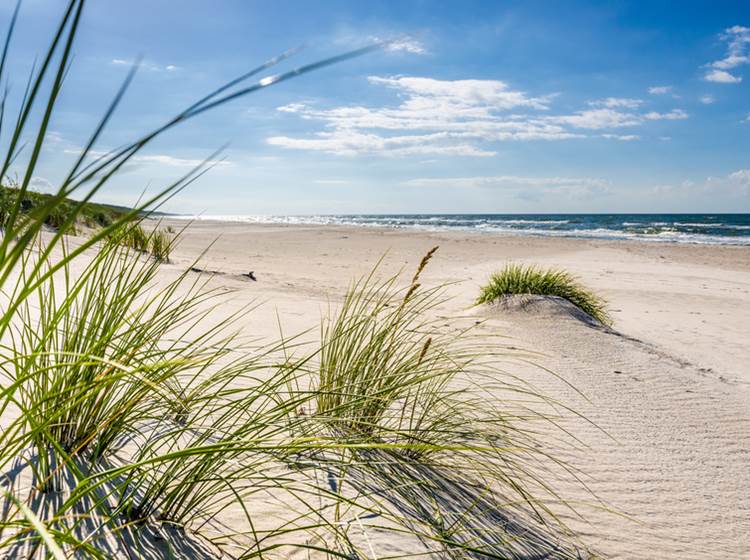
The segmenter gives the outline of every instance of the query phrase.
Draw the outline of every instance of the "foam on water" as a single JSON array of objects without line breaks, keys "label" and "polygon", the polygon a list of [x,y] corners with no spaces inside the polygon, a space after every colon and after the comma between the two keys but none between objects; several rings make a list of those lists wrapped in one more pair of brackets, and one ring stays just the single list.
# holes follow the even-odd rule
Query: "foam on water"
[{"label": "foam on water", "polygon": [[177,218],[265,224],[296,225],[333,225],[379,227],[410,229],[429,231],[473,231],[492,234],[592,238],[605,239],[627,239],[662,242],[705,244],[750,245],[750,214],[705,215],[701,214],[562,214],[552,215],[468,214],[458,215],[403,214],[381,215],[301,215],[297,216],[227,215],[173,216]]}]

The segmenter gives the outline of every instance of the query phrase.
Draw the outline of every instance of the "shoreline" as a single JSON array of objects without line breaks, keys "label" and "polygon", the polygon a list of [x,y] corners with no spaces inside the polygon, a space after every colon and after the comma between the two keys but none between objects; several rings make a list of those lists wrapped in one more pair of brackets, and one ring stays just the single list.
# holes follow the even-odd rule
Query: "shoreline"
[{"label": "shoreline", "polygon": [[437,230],[415,229],[404,227],[341,224],[313,224],[259,223],[210,219],[190,221],[180,218],[161,216],[157,218],[150,218],[150,222],[171,225],[179,231],[179,226],[189,226],[190,231],[202,227],[209,230],[217,228],[230,230],[248,228],[249,234],[256,230],[271,232],[276,230],[287,231],[339,231],[344,234],[351,232],[362,232],[368,235],[394,237],[426,237],[456,241],[468,238],[490,242],[497,241],[508,243],[527,241],[532,244],[558,244],[562,247],[572,244],[579,244],[584,247],[607,247],[626,250],[630,248],[653,254],[663,249],[673,253],[699,253],[699,258],[703,259],[702,264],[720,265],[719,261],[709,263],[712,254],[717,252],[730,259],[737,258],[731,265],[750,271],[750,245],[724,244],[709,244],[632,239],[624,239],[526,234],[448,229]]},{"label": "shoreline", "polygon": [[[181,223],[211,223],[301,227],[326,227],[369,228],[377,230],[393,230],[432,233],[452,232],[493,236],[508,236],[638,242],[660,244],[726,246],[750,247],[750,235],[725,235],[703,233],[703,229],[725,228],[729,230],[750,231],[750,224],[727,225],[723,224],[675,222],[674,227],[665,222],[660,222],[637,224],[623,221],[623,227],[640,225],[644,230],[654,230],[649,233],[643,231],[603,227],[584,229],[517,227],[497,227],[490,218],[502,218],[497,224],[526,224],[551,225],[571,223],[568,218],[615,217],[689,217],[709,216],[705,214],[514,214],[361,214],[315,215],[222,216],[174,215],[165,214],[157,217]],[[440,225],[439,221],[466,221],[477,218],[481,222],[474,226]],[[749,214],[710,214],[713,216],[745,217]],[[556,220],[539,220],[543,215],[562,219]],[[689,226],[690,230],[682,232],[678,228]],[[393,223],[399,220],[415,223]],[[345,221],[348,217],[356,221]]]}]

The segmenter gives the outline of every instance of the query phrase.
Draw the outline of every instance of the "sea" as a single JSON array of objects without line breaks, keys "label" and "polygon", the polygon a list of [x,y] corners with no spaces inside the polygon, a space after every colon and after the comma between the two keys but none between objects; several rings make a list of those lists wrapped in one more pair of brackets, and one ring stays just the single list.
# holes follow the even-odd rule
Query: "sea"
[{"label": "sea", "polygon": [[247,215],[225,216],[180,216],[185,218],[268,224],[327,225],[393,228],[426,231],[461,231],[508,235],[630,240],[670,243],[737,245],[750,245],[750,214],[344,214],[338,215],[258,216]]}]

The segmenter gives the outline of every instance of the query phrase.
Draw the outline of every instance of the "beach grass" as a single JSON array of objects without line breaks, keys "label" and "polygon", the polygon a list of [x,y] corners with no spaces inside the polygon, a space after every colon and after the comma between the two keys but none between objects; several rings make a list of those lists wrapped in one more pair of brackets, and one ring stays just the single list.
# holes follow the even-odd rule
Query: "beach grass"
[{"label": "beach grass", "polygon": [[568,272],[560,269],[544,269],[531,265],[511,264],[506,265],[502,270],[491,275],[487,284],[480,289],[480,294],[477,300],[477,304],[481,304],[497,302],[506,296],[517,295],[534,295],[559,297],[568,301],[604,325],[610,325],[612,321],[607,309],[606,301],[581,283],[578,279]]},{"label": "beach grass", "polygon": [[124,234],[117,238],[112,239],[124,246],[140,252],[147,252],[149,249],[149,236],[143,227],[140,223],[134,223],[125,230]]},{"label": "beach grass", "polygon": [[[108,226],[119,217],[127,213],[131,209],[91,202],[87,202],[82,207],[75,211],[76,218],[74,223],[66,233],[75,233],[75,225],[96,228]],[[43,210],[53,196],[52,194],[34,192],[27,189],[20,201],[20,218],[33,215],[41,210]],[[7,218],[17,196],[18,182],[17,178],[5,179],[6,184],[0,186],[0,229]],[[44,223],[57,230],[64,225],[76,206],[76,201],[66,199],[55,203],[55,207],[46,218]]]},{"label": "beach grass", "polygon": [[150,230],[144,227],[143,220],[134,220],[126,227],[119,231],[112,232],[108,239],[109,243],[118,244],[138,252],[150,255],[157,261],[168,262],[174,243],[176,242],[177,236],[169,232],[166,228],[154,227]]},{"label": "beach grass", "polygon": [[[34,467],[42,488],[53,482],[55,467],[64,461],[56,455],[58,446],[67,453],[76,453],[95,461],[102,456],[120,439],[138,430],[139,424],[162,414],[163,402],[169,400],[168,383],[178,371],[188,369],[191,363],[215,357],[216,351],[203,349],[198,345],[171,340],[180,325],[193,320],[198,307],[212,298],[211,291],[200,291],[196,285],[185,286],[182,277],[158,290],[151,290],[158,268],[158,261],[141,257],[136,251],[121,245],[103,244],[81,270],[73,270],[67,261],[53,281],[44,283],[20,305],[9,333],[12,360],[8,364],[10,381],[19,383],[16,405],[26,412],[27,432],[34,433],[33,426],[52,421],[49,429],[35,434],[32,442],[37,459]],[[21,283],[29,282],[24,271],[35,269],[35,264],[28,254],[21,264]],[[21,379],[17,372],[37,371],[37,375]]]},{"label": "beach grass", "polygon": [[[430,351],[432,337],[427,332],[423,312],[432,305],[437,294],[434,290],[424,293],[417,291],[419,272],[414,276],[411,286],[402,293],[397,290],[395,277],[381,282],[370,276],[355,284],[348,293],[341,308],[335,317],[323,322],[319,369],[317,403],[317,414],[335,421],[340,429],[368,435],[385,426],[386,416],[394,404],[401,401],[430,377],[436,380],[446,375],[437,375],[432,357],[440,351]],[[431,253],[424,259],[424,265],[430,259]]]},{"label": "beach grass", "polygon": [[[199,488],[219,475],[214,466],[262,449],[269,458],[289,446],[289,442],[242,439],[244,431],[235,431],[228,441],[216,443],[220,418],[238,412],[230,400],[193,394],[189,387],[217,389],[217,379],[207,385],[202,376],[209,366],[224,356],[230,340],[208,338],[202,326],[209,297],[204,290],[183,292],[185,277],[154,293],[151,280],[160,260],[167,259],[172,240],[158,234],[150,247],[158,258],[143,260],[144,236],[137,220],[201,175],[207,166],[197,166],[133,208],[111,213],[100,207],[89,218],[103,227],[69,245],[64,239],[84,218],[92,200],[135,155],[175,126],[220,105],[272,85],[373,49],[363,49],[304,66],[248,86],[247,80],[285,60],[291,52],[275,58],[221,86],[151,132],[98,158],[90,156],[132,79],[135,69],[130,73],[74,163],[51,195],[37,195],[28,189],[36,172],[69,63],[84,7],[82,0],[69,0],[47,51],[32,73],[12,128],[5,140],[0,176],[6,185],[22,145],[28,155],[20,165],[18,180],[2,192],[2,237],[0,241],[0,286],[5,300],[0,314],[1,366],[0,408],[4,424],[0,434],[0,467],[7,473],[33,471],[32,486],[10,480],[0,519],[0,547],[3,555],[34,557],[60,553],[109,558],[112,541],[122,541],[129,526],[123,512],[136,510],[127,481],[153,479],[147,475],[182,458],[197,465],[195,470],[179,468],[190,482],[182,494],[157,484],[146,498],[139,487],[137,503],[144,512],[148,503],[164,504],[167,493],[174,497],[171,507],[139,521],[158,526],[162,515],[177,517],[186,512],[204,521],[216,513],[209,508],[191,508]],[[177,438],[178,450],[144,444],[137,448],[159,450],[146,458],[121,458],[114,452],[152,434],[148,427],[157,419],[171,418],[184,437]],[[16,4],[0,59],[0,79],[5,79],[12,36],[21,3]],[[222,386],[247,370],[243,356],[220,377]],[[210,403],[214,413],[204,416],[201,427],[189,422],[194,406]],[[11,102],[5,88],[0,109],[6,120]],[[200,428],[213,435],[207,440],[186,438]],[[268,427],[271,418],[255,415],[251,424]],[[293,541],[294,529],[278,530],[279,537]],[[257,389],[275,402],[281,400],[270,388]],[[234,504],[239,502],[232,485],[223,484]],[[175,396],[186,395],[175,418]],[[269,480],[283,487],[285,478],[278,474]],[[309,439],[293,448],[323,444]],[[124,247],[106,240],[127,239]],[[199,457],[217,457],[215,462],[200,462]],[[301,506],[300,518],[314,513]],[[263,547],[255,543],[254,553],[263,554]]]},{"label": "beach grass", "polygon": [[[167,542],[164,558],[193,554],[207,541],[215,554],[254,559],[302,548],[336,557],[369,557],[370,548],[351,528],[393,529],[447,556],[519,557],[524,551],[575,557],[561,539],[567,534],[539,493],[559,499],[536,466],[546,458],[526,424],[531,413],[512,404],[514,394],[526,401],[536,392],[491,366],[497,354],[486,343],[456,344],[457,333],[440,330],[429,314],[444,297],[441,288],[423,289],[419,277],[435,251],[428,253],[407,285],[400,286],[398,277],[378,281],[375,273],[352,287],[340,311],[324,322],[320,348],[299,359],[293,339],[258,347],[235,323],[249,309],[219,308],[228,296],[185,268],[164,282],[156,282],[175,239],[161,229],[147,233],[139,220],[204,173],[206,165],[196,167],[130,209],[114,212],[97,207],[89,218],[101,227],[72,243],[66,236],[83,220],[92,201],[134,156],[173,127],[209,110],[269,86],[372,50],[367,48],[313,63],[247,86],[245,81],[288,58],[283,54],[221,86],[151,132],[92,161],[93,150],[132,79],[132,71],[55,192],[35,199],[29,190],[69,66],[84,7],[83,0],[69,0],[47,51],[33,72],[6,145],[0,175],[5,185],[24,138],[29,154],[12,189],[3,189],[0,257],[0,418],[0,465],[4,486],[0,516],[0,555],[11,557],[66,557],[115,558],[140,553],[144,543]],[[243,526],[211,533],[209,524],[229,508],[241,512]],[[18,6],[0,58],[0,81],[4,77]],[[508,399],[487,403],[488,388],[508,394]],[[468,387],[451,387],[460,374],[468,379]],[[2,119],[10,103],[6,89],[0,108]]]},{"label": "beach grass", "polygon": [[149,247],[148,251],[156,260],[168,263],[174,241],[174,239],[166,229],[159,229],[157,228],[151,233],[149,241]]},{"label": "beach grass", "polygon": [[[554,488],[544,482],[545,476],[535,469],[548,460],[532,433],[532,425],[552,420],[527,408],[528,399],[545,401],[545,397],[519,379],[496,367],[496,362],[508,357],[493,348],[493,342],[475,334],[470,326],[450,329],[434,316],[435,308],[446,301],[443,287],[424,288],[419,278],[438,248],[428,252],[407,284],[399,283],[400,275],[379,280],[376,271],[353,284],[340,308],[322,321],[320,349],[304,363],[313,366],[315,406],[308,414],[315,431],[320,424],[334,438],[343,443],[356,443],[364,447],[346,448],[334,466],[326,465],[338,481],[337,492],[374,493],[385,497],[401,525],[419,534],[427,546],[458,557],[516,557],[524,550],[560,558],[575,558],[577,553],[565,528],[547,506],[545,499],[559,500]],[[566,465],[552,462],[569,475]]]}]

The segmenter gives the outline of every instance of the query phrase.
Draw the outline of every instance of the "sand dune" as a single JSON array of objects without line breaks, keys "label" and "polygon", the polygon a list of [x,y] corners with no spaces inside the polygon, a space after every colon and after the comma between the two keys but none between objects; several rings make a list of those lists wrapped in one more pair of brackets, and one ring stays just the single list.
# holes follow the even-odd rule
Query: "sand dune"
[{"label": "sand dune", "polygon": [[[473,314],[485,332],[508,336],[514,345],[540,353],[534,359],[576,387],[585,398],[566,384],[532,366],[516,365],[518,373],[587,419],[567,414],[563,425],[587,447],[561,450],[563,458],[586,474],[586,482],[601,501],[600,505],[580,487],[562,488],[566,497],[586,503],[580,507],[586,520],[567,519],[586,543],[608,558],[750,558],[750,467],[750,373],[747,369],[750,334],[750,248],[657,245],[560,239],[514,238],[442,233],[438,234],[344,228],[266,226],[199,222],[187,230],[171,269],[183,268],[210,241],[222,234],[205,259],[207,267],[224,272],[216,281],[236,286],[243,282],[236,304],[252,299],[265,302],[247,321],[248,328],[268,338],[277,335],[277,312],[288,333],[316,326],[320,313],[340,298],[352,278],[367,272],[384,253],[383,273],[414,265],[429,246],[442,246],[425,277],[430,282],[459,282],[449,287],[453,300],[438,311],[446,317]],[[487,308],[469,310],[478,287],[488,274],[509,260],[564,266],[610,300],[615,320],[615,332],[594,328],[568,314],[541,305],[532,313]],[[247,283],[238,275],[253,269],[259,281]]]},{"label": "sand dune", "polygon": [[[708,377],[700,369],[680,362],[653,345],[590,327],[574,318],[555,313],[538,313],[525,317],[515,312],[510,320],[521,344],[544,351],[540,361],[584,393],[585,399],[565,385],[530,368],[528,374],[543,391],[561,400],[591,421],[569,417],[565,427],[581,439],[587,448],[565,454],[565,459],[588,475],[586,482],[603,503],[629,518],[583,509],[591,524],[571,522],[585,540],[606,557],[637,558],[740,558],[749,553],[746,537],[750,532],[750,494],[746,490],[750,481],[750,469],[746,469],[750,455],[750,411],[746,394],[737,391],[735,386]],[[492,317],[485,328],[507,328],[507,321]]]}]

